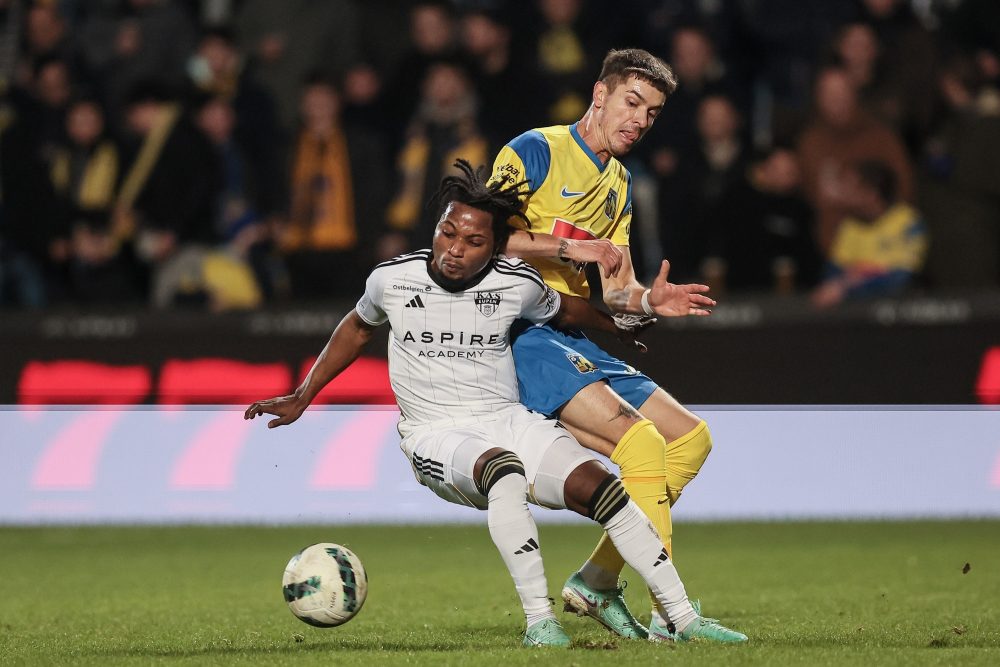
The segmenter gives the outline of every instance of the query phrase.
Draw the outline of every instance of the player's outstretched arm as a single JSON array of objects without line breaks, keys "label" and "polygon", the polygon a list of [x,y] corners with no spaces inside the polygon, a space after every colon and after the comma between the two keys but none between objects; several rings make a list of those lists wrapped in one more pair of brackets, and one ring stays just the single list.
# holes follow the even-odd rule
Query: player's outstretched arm
[{"label": "player's outstretched arm", "polygon": [[650,288],[645,288],[636,279],[628,248],[623,249],[623,268],[616,277],[604,282],[604,301],[614,313],[627,313],[652,316],[674,317],[691,315],[702,316],[711,314],[710,308],[717,304],[714,300],[704,294],[710,289],[707,285],[697,284],[676,285],[667,281],[670,266],[668,260],[663,260],[659,273]]},{"label": "player's outstretched arm", "polygon": [[276,416],[267,423],[269,428],[290,424],[297,420],[323,387],[348,367],[360,354],[373,335],[375,327],[362,320],[357,311],[352,310],[340,323],[300,386],[292,394],[255,402],[245,410],[245,419],[253,419],[259,415],[268,414]]},{"label": "player's outstretched arm", "polygon": [[651,317],[625,319],[612,316],[594,307],[584,298],[566,295],[561,295],[560,308],[556,315],[550,322],[554,326],[565,329],[583,329],[595,331],[603,331],[614,335],[627,346],[635,348],[642,352],[647,352],[647,347],[637,339],[639,334],[657,321]]},{"label": "player's outstretched arm", "polygon": [[605,279],[617,275],[622,266],[622,251],[608,239],[567,239],[546,234],[518,229],[512,232],[506,246],[506,254],[521,258],[542,257],[564,259],[581,264],[595,262],[600,265]]},{"label": "player's outstretched arm", "polygon": [[[684,316],[688,315],[703,316],[712,314],[710,308],[716,305],[716,301],[704,295],[711,289],[706,285],[698,284],[686,284],[680,285],[669,283],[667,279],[670,266],[669,262],[665,258],[661,264],[660,272],[655,279],[646,298],[646,302],[656,315],[663,316]],[[642,303],[643,298],[640,294],[640,308],[645,309]]]}]

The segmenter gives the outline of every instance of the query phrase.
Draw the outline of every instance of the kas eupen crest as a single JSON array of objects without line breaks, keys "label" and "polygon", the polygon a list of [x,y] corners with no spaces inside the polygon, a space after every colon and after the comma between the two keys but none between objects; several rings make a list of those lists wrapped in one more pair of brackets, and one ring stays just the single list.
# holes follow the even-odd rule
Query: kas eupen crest
[{"label": "kas eupen crest", "polygon": [[502,297],[499,292],[477,292],[475,298],[475,303],[480,312],[487,317],[492,316],[497,310]]}]

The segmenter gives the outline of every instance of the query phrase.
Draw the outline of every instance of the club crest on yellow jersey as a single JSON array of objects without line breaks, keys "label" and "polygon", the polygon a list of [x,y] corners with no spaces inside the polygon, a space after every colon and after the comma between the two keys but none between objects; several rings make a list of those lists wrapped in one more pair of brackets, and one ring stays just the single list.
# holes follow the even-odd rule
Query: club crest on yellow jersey
[{"label": "club crest on yellow jersey", "polygon": [[605,203],[604,212],[608,219],[614,221],[617,215],[617,201],[618,197],[617,193],[614,189],[610,189]]}]

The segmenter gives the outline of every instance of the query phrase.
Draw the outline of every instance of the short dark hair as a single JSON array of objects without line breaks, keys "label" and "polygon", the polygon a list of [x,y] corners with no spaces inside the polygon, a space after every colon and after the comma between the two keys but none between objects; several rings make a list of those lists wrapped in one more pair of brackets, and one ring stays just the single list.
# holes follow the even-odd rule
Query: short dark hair
[{"label": "short dark hair", "polygon": [[492,218],[492,230],[494,238],[494,254],[503,252],[513,228],[509,224],[510,217],[518,217],[530,224],[522,209],[522,198],[526,193],[522,189],[526,182],[512,184],[505,180],[488,181],[488,172],[485,166],[474,167],[466,160],[459,158],[453,165],[460,173],[444,177],[439,188],[430,201],[440,218],[449,203],[459,202],[490,214]]},{"label": "short dark hair", "polygon": [[857,163],[854,167],[860,181],[865,185],[874,189],[887,205],[895,203],[898,195],[898,179],[894,170],[885,162],[878,160],[864,160]]},{"label": "short dark hair", "polygon": [[613,90],[627,79],[631,74],[647,82],[668,97],[676,90],[677,84],[676,76],[668,64],[661,59],[642,49],[634,48],[617,50],[613,49],[605,55],[599,79],[607,86],[609,90]]}]

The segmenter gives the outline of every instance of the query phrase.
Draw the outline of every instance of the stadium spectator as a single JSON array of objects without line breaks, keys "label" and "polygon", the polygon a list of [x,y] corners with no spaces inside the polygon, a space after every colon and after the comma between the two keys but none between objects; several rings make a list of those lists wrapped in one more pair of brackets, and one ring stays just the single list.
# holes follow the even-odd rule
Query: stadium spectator
[{"label": "stadium spectator", "polygon": [[839,225],[833,241],[825,278],[813,294],[813,303],[820,308],[832,307],[844,300],[898,294],[907,288],[923,267],[927,249],[927,235],[924,223],[917,211],[899,199],[895,173],[889,165],[876,161],[863,161],[843,171],[841,188],[848,217]]},{"label": "stadium spectator", "polygon": [[54,150],[62,141],[65,135],[65,119],[67,106],[72,96],[74,84],[69,66],[66,61],[55,58],[39,60],[25,89],[15,91],[13,100],[18,123],[18,130],[26,133],[26,147],[30,144],[32,156],[46,166],[50,164]]},{"label": "stadium spectator", "polygon": [[95,99],[83,97],[71,102],[66,117],[66,142],[55,151],[51,167],[51,175],[61,226],[70,231],[71,253],[69,271],[70,293],[74,299],[87,303],[137,301],[141,299],[137,271],[128,248],[124,248],[117,242],[110,228],[113,207],[120,183],[121,159],[119,148],[108,134],[103,110]]},{"label": "stadium spectator", "polygon": [[[248,263],[253,272],[256,283],[267,297],[272,297],[280,291],[287,291],[287,278],[280,261],[275,255],[271,237],[271,226],[259,202],[259,193],[266,189],[259,184],[259,179],[267,173],[256,167],[235,137],[236,112],[229,100],[221,97],[208,97],[201,102],[195,118],[198,127],[209,140],[215,150],[217,163],[221,171],[221,184],[215,204],[212,222],[216,234],[233,263]],[[224,308],[220,302],[217,307]]]},{"label": "stadium spectator", "polygon": [[887,81],[881,52],[882,47],[872,26],[865,22],[855,21],[842,26],[835,37],[832,47],[831,63],[842,68],[857,91],[859,99],[864,108],[881,120],[895,127],[895,121],[902,112],[900,99],[897,91],[890,87],[891,82]]},{"label": "stadium spectator", "polygon": [[519,95],[512,95],[511,91],[520,89],[530,77],[512,45],[511,27],[501,12],[479,7],[465,13],[461,20],[462,43],[474,65],[473,77],[479,100],[478,121],[490,144],[490,154],[495,154],[509,137],[515,135],[523,126],[536,124],[528,119],[534,105],[524,105]]},{"label": "stadium spectator", "polygon": [[[678,81],[678,88],[669,105],[664,108],[662,119],[663,135],[657,137],[644,149],[652,153],[652,163],[657,175],[667,176],[673,173],[677,154],[681,151],[697,148],[699,141],[697,135],[697,120],[699,104],[707,97],[713,95],[726,95],[732,97],[735,86],[729,81],[723,63],[717,56],[715,46],[705,30],[697,26],[682,26],[675,31],[670,46],[670,61],[675,70]],[[658,154],[663,151],[671,151],[671,158]],[[739,106],[733,101],[734,106],[740,111]]]},{"label": "stadium spectator", "polygon": [[[303,89],[300,100],[302,125],[294,147],[291,161],[290,208],[288,220],[279,227],[276,240],[285,258],[291,282],[292,295],[297,298],[325,298],[346,293],[360,284],[356,250],[359,238],[350,139],[344,132],[341,122],[342,96],[336,86],[322,75],[316,75],[308,80]],[[360,221],[368,225],[373,221]]]},{"label": "stadium spectator", "polygon": [[[701,26],[719,50],[719,55],[725,62],[726,71],[741,64],[746,65],[748,51],[743,43],[745,29],[743,16],[745,10],[741,4],[728,2],[705,2],[701,0],[636,0],[627,4],[631,12],[624,24],[626,30],[625,41],[630,33],[636,34],[640,45],[654,53],[672,43],[675,32],[690,26]],[[616,6],[616,11],[621,11],[624,7]]]},{"label": "stadium spectator", "polygon": [[382,77],[376,68],[367,63],[360,62],[349,67],[343,78],[343,101],[342,122],[350,151],[356,218],[360,223],[358,227],[359,241],[355,251],[357,264],[363,271],[376,263],[378,241],[385,233],[385,211],[394,190],[390,175],[393,170],[389,135],[384,129],[387,117]]},{"label": "stadium spectator", "polygon": [[232,130],[234,140],[244,154],[253,180],[253,205],[260,216],[274,215],[284,208],[287,195],[284,187],[285,143],[277,118],[275,103],[270,93],[258,82],[254,73],[239,50],[230,29],[216,28],[205,31],[188,63],[188,78],[196,97],[207,95],[225,100],[232,106],[234,126]]},{"label": "stadium spectator", "polygon": [[523,51],[534,75],[525,86],[532,98],[532,104],[544,112],[540,122],[545,125],[570,123],[579,118],[586,109],[589,101],[587,94],[590,83],[590,72],[595,66],[595,55],[604,51],[603,33],[588,21],[594,17],[586,13],[582,0],[536,0],[537,16],[524,26],[525,34],[517,42],[519,49]]},{"label": "stadium spectator", "polygon": [[104,100],[113,128],[117,130],[125,126],[125,109],[130,92],[139,85],[154,80],[167,89],[179,90],[185,80],[185,66],[196,41],[196,28],[188,13],[172,0],[128,0],[115,4],[105,3],[88,14],[79,29],[77,37],[83,62]]},{"label": "stadium spectator", "polygon": [[[686,25],[675,28],[671,43],[671,61],[676,68],[678,88],[662,112],[658,131],[635,150],[647,169],[637,169],[636,160],[628,163],[640,192],[646,186],[651,187],[653,212],[646,212],[637,207],[635,215],[645,233],[636,258],[647,266],[637,266],[638,275],[654,274],[665,252],[673,259],[674,276],[696,277],[705,248],[696,240],[703,231],[692,207],[693,191],[699,187],[696,175],[688,170],[689,162],[698,161],[702,143],[698,133],[698,116],[700,103],[709,96],[728,95],[733,88],[727,79],[725,70],[706,31],[698,26]],[[656,222],[652,225],[647,221],[651,215]],[[743,131],[742,122],[738,130]]]},{"label": "stadium spectator", "polygon": [[[66,21],[59,8],[58,3],[52,2],[25,3],[26,9],[21,59],[22,71],[24,75],[33,70],[37,70],[42,61],[62,60],[71,63],[74,56],[74,49]],[[21,78],[23,84],[25,79]]]},{"label": "stadium spectator", "polygon": [[298,122],[302,83],[314,72],[321,70],[328,76],[340,75],[348,64],[357,61],[360,49],[359,15],[354,0],[281,0],[246,0],[238,10],[235,26],[242,52],[250,55],[256,75],[277,104],[279,122],[286,135],[293,135]]},{"label": "stadium spectator", "polygon": [[712,227],[724,193],[742,176],[749,163],[749,151],[742,137],[742,119],[730,99],[720,95],[711,95],[702,99],[697,110],[696,144],[681,151],[678,157],[676,171],[673,177],[664,181],[660,191],[661,228],[660,237],[662,245],[673,259],[671,265],[674,278],[683,281],[698,279],[715,286],[722,277],[714,274],[717,263],[704,263],[718,231]]},{"label": "stadium spectator", "polygon": [[772,291],[782,294],[813,286],[816,281],[820,260],[813,238],[813,211],[801,194],[801,173],[795,151],[780,147],[771,151],[745,171],[725,192],[707,224],[718,235],[711,239],[707,263],[714,264],[721,275],[718,280],[710,282],[714,292],[723,288],[733,291]]},{"label": "stadium spectator", "polygon": [[860,18],[874,30],[878,43],[882,86],[892,91],[898,103],[884,110],[893,114],[883,118],[892,125],[903,139],[912,156],[918,156],[922,149],[924,139],[930,128],[935,110],[935,96],[927,94],[927,82],[936,78],[941,49],[914,11],[913,4],[904,0],[862,0]]},{"label": "stadium spectator", "polygon": [[822,46],[829,43],[837,28],[856,14],[857,8],[854,2],[830,2],[826,0],[768,0],[768,2],[740,3],[746,34],[745,51],[740,54],[751,66],[756,84],[754,104],[756,116],[754,120],[755,142],[759,145],[787,144],[795,140],[808,116],[810,95]]},{"label": "stadium spectator", "polygon": [[422,206],[443,174],[450,173],[457,156],[479,164],[487,160],[487,142],[476,124],[477,100],[466,69],[458,62],[439,62],[430,67],[423,83],[421,102],[410,124],[406,142],[397,158],[398,190],[387,211],[388,226],[393,230],[383,241],[382,260],[397,253],[391,252],[419,247],[420,240],[428,237],[436,224],[434,212]]},{"label": "stadium spectator", "polygon": [[905,149],[897,135],[886,125],[873,117],[859,105],[857,90],[848,73],[842,68],[828,67],[820,73],[815,83],[815,111],[812,119],[798,140],[798,152],[803,174],[804,191],[817,213],[817,241],[822,252],[828,252],[838,226],[847,214],[845,199],[838,186],[843,182],[842,173],[850,164],[864,160],[879,160],[890,166],[895,172],[899,195],[903,201],[912,201],[914,193],[912,169]]},{"label": "stadium spectator", "polygon": [[386,101],[390,112],[388,130],[391,134],[390,150],[396,152],[405,141],[407,128],[423,97],[422,86],[432,66],[441,61],[454,62],[460,55],[455,10],[453,4],[444,0],[420,0],[411,6],[408,19],[408,47],[402,54],[387,78]]},{"label": "stadium spectator", "polygon": [[72,93],[69,69],[65,61],[52,58],[39,61],[25,87],[11,89],[0,147],[0,183],[3,195],[3,217],[0,229],[4,281],[6,295],[0,298],[28,307],[40,307],[64,294],[66,262],[69,256],[68,229],[57,215],[49,173],[53,156],[63,137],[66,106]]},{"label": "stadium spectator", "polygon": [[[152,279],[151,300],[158,307],[165,307],[185,298],[183,281],[190,272],[186,267],[198,264],[189,257],[218,238],[212,225],[213,211],[221,184],[221,173],[209,142],[184,114],[181,106],[157,86],[141,85],[132,91],[126,107],[126,119],[129,131],[139,140],[135,152],[124,171],[123,182],[115,205],[113,231],[118,239],[133,241],[138,257],[148,266]],[[204,294],[194,289],[190,296],[200,302]]]},{"label": "stadium spectator", "polygon": [[973,56],[957,54],[945,64],[938,84],[947,113],[928,138],[921,187],[921,201],[933,241],[928,256],[928,272],[931,283],[937,287],[964,288],[984,288],[1000,286],[1000,177],[1000,95]]}]

